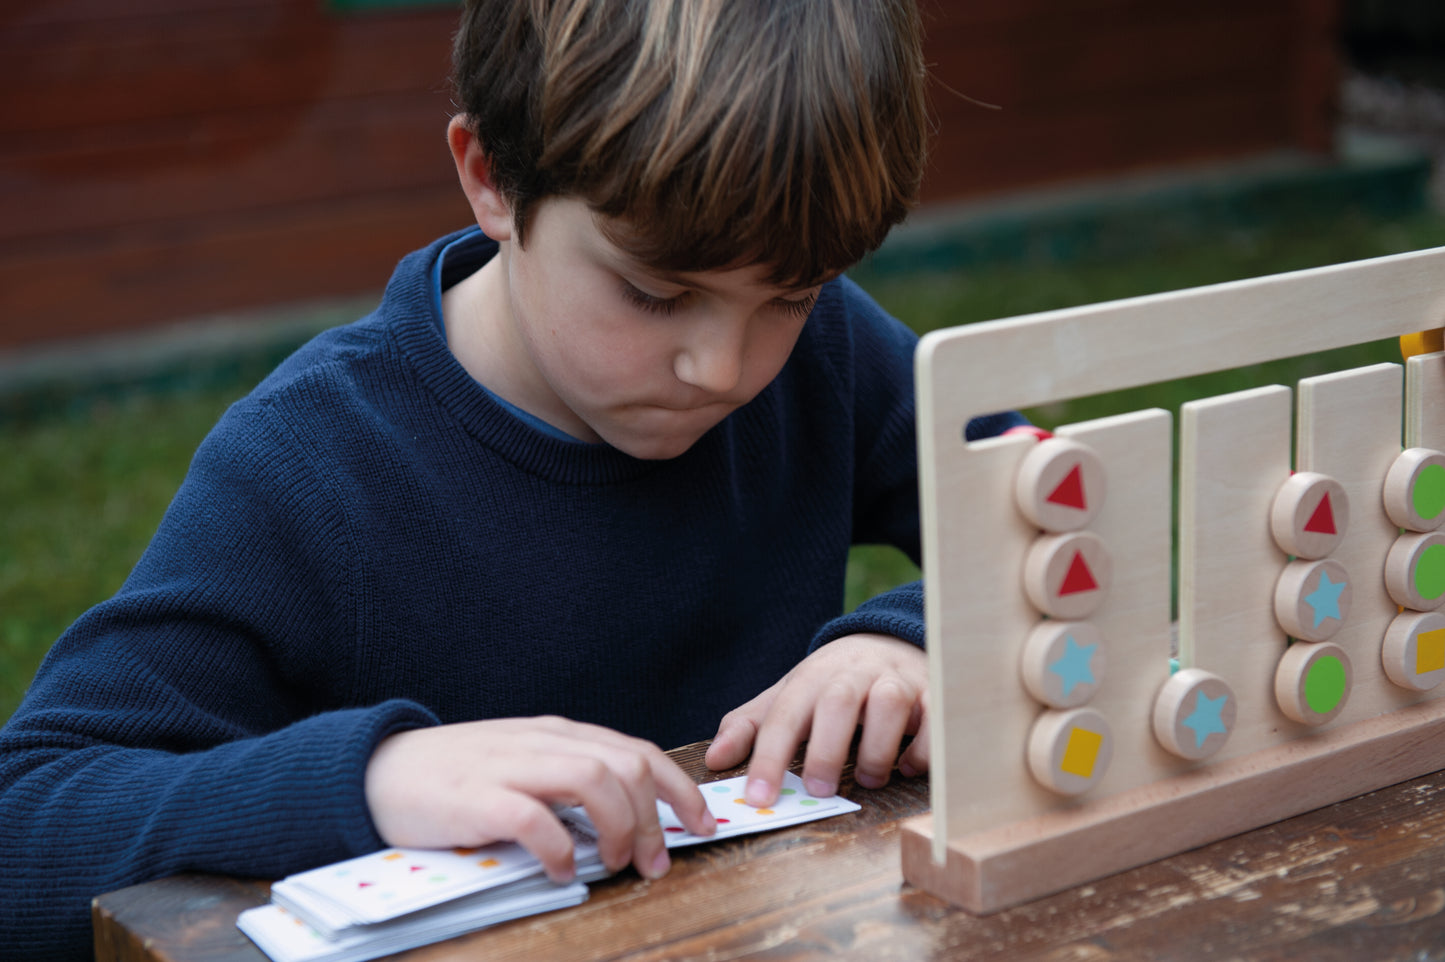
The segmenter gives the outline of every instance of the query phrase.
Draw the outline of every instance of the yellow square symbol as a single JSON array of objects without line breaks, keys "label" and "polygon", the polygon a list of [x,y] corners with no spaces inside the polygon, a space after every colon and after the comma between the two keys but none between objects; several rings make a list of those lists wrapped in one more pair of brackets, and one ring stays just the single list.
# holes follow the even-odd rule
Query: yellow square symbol
[{"label": "yellow square symbol", "polygon": [[1060,766],[1061,771],[1086,779],[1091,777],[1103,739],[1102,734],[1075,727],[1070,732]]},{"label": "yellow square symbol", "polygon": [[1416,658],[1416,673],[1421,674],[1445,668],[1445,627],[1420,633],[1417,637]]}]

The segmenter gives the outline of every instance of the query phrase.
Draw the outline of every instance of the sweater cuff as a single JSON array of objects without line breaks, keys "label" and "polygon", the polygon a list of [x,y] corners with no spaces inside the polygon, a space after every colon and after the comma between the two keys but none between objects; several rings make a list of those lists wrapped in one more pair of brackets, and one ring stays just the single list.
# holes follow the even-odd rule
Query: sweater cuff
[{"label": "sweater cuff", "polygon": [[809,655],[829,642],[851,634],[872,633],[889,635],[911,643],[921,648],[925,646],[925,628],[923,614],[923,581],[915,581],[879,595],[861,604],[855,611],[826,623],[815,635],[809,647]]},{"label": "sweater cuff", "polygon": [[440,725],[440,721],[434,714],[415,702],[393,699],[376,706],[367,713],[366,721],[351,732],[340,755],[338,770],[347,781],[336,794],[340,805],[336,824],[350,857],[366,854],[385,847],[387,843],[380,837],[371,818],[365,795],[365,774],[368,763],[377,746],[388,736],[404,731]]}]

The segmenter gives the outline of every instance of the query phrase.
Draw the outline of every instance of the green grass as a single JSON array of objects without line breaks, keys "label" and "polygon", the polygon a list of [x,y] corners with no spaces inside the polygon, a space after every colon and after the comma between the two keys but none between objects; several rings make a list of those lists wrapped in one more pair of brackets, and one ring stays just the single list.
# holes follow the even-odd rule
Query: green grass
[{"label": "green grass", "polygon": [[[123,395],[62,414],[0,422],[0,446],[7,467],[0,474],[0,722],[11,715],[46,649],[71,621],[118,588],[147,543],[183,475],[195,447],[226,406],[250,387],[250,376],[179,393]],[[885,307],[921,332],[939,327],[1357,259],[1445,244],[1445,218],[1424,215],[1396,222],[1343,221],[1270,232],[1243,233],[1128,261],[993,267],[950,274],[856,276]],[[1235,389],[1258,372],[1149,387],[1123,397],[1088,399],[1075,407],[1030,413],[1048,427],[1111,410],[1157,405],[1173,409],[1183,400]],[[917,568],[893,549],[859,547],[854,553],[846,590],[849,608],[876,592],[917,576]],[[1373,344],[1355,350],[1273,364],[1266,376],[1287,383],[1305,374],[1397,357],[1392,344]]]}]

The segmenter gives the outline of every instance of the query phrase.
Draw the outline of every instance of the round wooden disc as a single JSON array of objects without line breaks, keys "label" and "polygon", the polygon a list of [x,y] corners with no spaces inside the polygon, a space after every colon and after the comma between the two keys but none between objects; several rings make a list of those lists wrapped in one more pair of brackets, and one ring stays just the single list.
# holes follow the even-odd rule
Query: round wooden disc
[{"label": "round wooden disc", "polygon": [[1076,707],[1089,701],[1102,684],[1107,662],[1106,651],[1097,628],[1088,622],[1043,620],[1031,631],[1024,645],[1020,665],[1024,686],[1035,699],[1049,707],[1059,709]]},{"label": "round wooden disc", "polygon": [[1349,519],[1348,499],[1344,488],[1339,482],[1325,475],[1311,472],[1299,472],[1290,476],[1279,488],[1272,504],[1270,522],[1275,541],[1286,554],[1309,560],[1322,559],[1333,552],[1343,538]]},{"label": "round wooden disc", "polygon": [[1035,723],[1030,733],[1027,753],[1030,770],[1038,782],[1051,791],[1065,795],[1077,795],[1090,789],[1103,777],[1112,759],[1114,741],[1111,729],[1105,717],[1095,709],[1085,707],[1064,711],[1045,711]]},{"label": "round wooden disc", "polygon": [[1316,643],[1298,642],[1289,646],[1277,667],[1274,685],[1276,700],[1281,711],[1295,721],[1310,725],[1321,725],[1335,717],[1347,703],[1353,680],[1352,664],[1344,649],[1330,642]]},{"label": "round wooden disc", "polygon": [[1398,526],[1413,532],[1428,532],[1440,527],[1445,520],[1445,453],[1425,448],[1411,448],[1402,452],[1392,464],[1386,476],[1384,486],[1384,507],[1391,521]]},{"label": "round wooden disc", "polygon": [[1394,684],[1413,691],[1427,691],[1436,687],[1445,677],[1445,615],[1437,611],[1427,612],[1406,611],[1395,617],[1387,630],[1382,649],[1383,666],[1387,675]]},{"label": "round wooden disc", "polygon": [[1057,619],[1074,620],[1086,618],[1097,609],[1109,587],[1112,577],[1112,561],[1103,539],[1091,532],[1080,531],[1071,533],[1046,535],[1036,539],[1026,555],[1023,576],[1025,592],[1032,604],[1044,614]]},{"label": "round wooden disc", "polygon": [[1294,561],[1287,564],[1276,583],[1274,603],[1276,617],[1283,630],[1293,638],[1310,642],[1322,642],[1335,635],[1348,617],[1353,594],[1347,571],[1339,562],[1329,558],[1313,561]]},{"label": "round wooden disc", "polygon": [[1015,494],[1019,509],[1031,523],[1048,532],[1066,532],[1082,529],[1095,517],[1105,497],[1105,475],[1102,461],[1096,452],[1084,444],[1063,438],[1055,437],[1041,441],[1023,457],[1015,478]]},{"label": "round wooden disc", "polygon": [[1438,532],[1408,533],[1400,536],[1391,547],[1386,557],[1384,574],[1387,591],[1396,604],[1417,611],[1429,611],[1440,607],[1445,601],[1445,533]]},{"label": "round wooden disc", "polygon": [[1235,726],[1237,715],[1237,699],[1230,685],[1217,675],[1197,668],[1186,668],[1176,673],[1165,683],[1156,699],[1152,717],[1154,733],[1162,746],[1174,755],[1190,760],[1203,759],[1216,753],[1227,741]]}]

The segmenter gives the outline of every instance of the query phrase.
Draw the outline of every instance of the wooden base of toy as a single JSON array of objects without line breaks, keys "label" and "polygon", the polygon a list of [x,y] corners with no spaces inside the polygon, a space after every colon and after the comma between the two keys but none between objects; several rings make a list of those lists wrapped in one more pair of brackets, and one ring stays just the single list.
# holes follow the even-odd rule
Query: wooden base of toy
[{"label": "wooden base of toy", "polygon": [[1314,734],[1067,810],[1054,812],[949,841],[944,865],[932,860],[932,817],[926,814],[906,821],[902,829],[903,876],[909,883],[982,916],[1352,797],[1445,768],[1445,699],[1435,699],[1395,712]]}]

